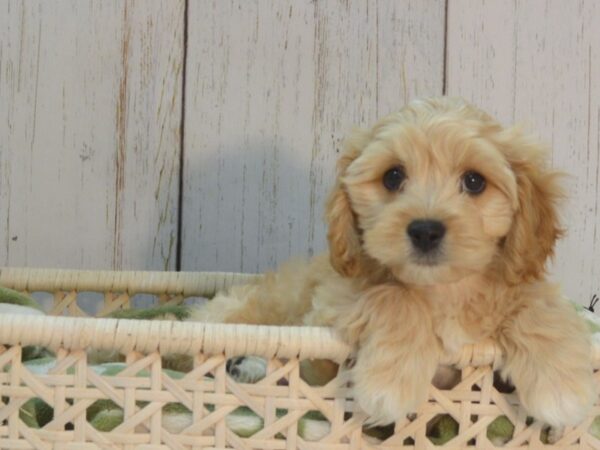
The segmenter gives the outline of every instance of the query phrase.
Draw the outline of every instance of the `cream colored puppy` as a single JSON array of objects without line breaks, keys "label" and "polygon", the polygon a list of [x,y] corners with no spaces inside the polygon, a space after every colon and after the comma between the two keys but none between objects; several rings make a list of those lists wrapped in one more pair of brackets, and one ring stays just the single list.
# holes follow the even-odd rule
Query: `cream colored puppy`
[{"label": "cream colored puppy", "polygon": [[561,194],[557,174],[546,166],[541,145],[516,129],[501,127],[492,117],[461,100],[440,98],[414,102],[377,123],[372,129],[355,133],[348,140],[338,164],[338,178],[327,206],[329,253],[304,264],[290,264],[256,284],[232,288],[196,312],[196,320],[266,324],[297,324],[333,326],[358,352],[352,372],[355,399],[377,425],[396,421],[415,409],[427,398],[428,385],[434,376],[441,352],[456,352],[464,345],[492,337],[502,348],[507,361],[502,372],[516,385],[522,403],[533,416],[557,427],[579,423],[596,399],[588,338],[573,308],[562,300],[557,288],[545,280],[544,267],[561,232],[555,206]]}]

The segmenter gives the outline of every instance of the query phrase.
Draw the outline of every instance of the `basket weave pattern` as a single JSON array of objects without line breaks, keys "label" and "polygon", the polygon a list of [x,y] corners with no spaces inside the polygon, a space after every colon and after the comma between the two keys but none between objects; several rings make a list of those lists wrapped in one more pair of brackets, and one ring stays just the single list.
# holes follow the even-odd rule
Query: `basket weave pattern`
[{"label": "basket weave pattern", "polygon": [[[486,428],[497,417],[505,415],[515,427],[513,436],[504,448],[541,448],[541,424],[529,421],[515,394],[500,393],[493,385],[493,370],[502,364],[501,354],[491,342],[467,347],[458,355],[446,355],[446,362],[461,368],[462,381],[451,390],[430,389],[430,399],[412,416],[396,424],[394,435],[380,442],[365,434],[362,427],[366,419],[353,402],[344,371],[324,387],[309,386],[299,377],[299,361],[308,358],[324,358],[343,362],[351,351],[326,328],[272,327],[88,318],[77,302],[81,292],[101,292],[105,297],[98,315],[103,316],[119,308],[128,308],[134,294],[151,294],[161,303],[179,303],[189,297],[213,295],[218,289],[253,278],[247,275],[216,273],[91,272],[0,268],[0,285],[26,292],[47,292],[53,296],[52,317],[4,315],[0,319],[0,448],[43,449],[141,448],[146,449],[363,449],[396,448],[425,449],[435,447],[426,434],[427,424],[439,414],[449,414],[458,424],[458,435],[445,444],[446,448],[496,448],[487,437]],[[268,359],[267,377],[254,384],[236,383],[226,372],[227,357],[254,354]],[[109,433],[98,431],[86,421],[86,409],[99,399],[110,399],[124,410],[124,422]],[[91,349],[118,350],[126,356],[127,369],[114,376],[104,378],[89,368],[86,350]],[[588,419],[578,427],[566,429],[551,448],[576,449],[600,448],[600,441],[587,432],[594,417],[600,414],[600,406],[596,406]],[[56,351],[58,364],[46,375],[36,375],[21,363],[22,348],[27,345],[40,345]],[[263,428],[250,437],[239,437],[228,428],[225,417],[240,406],[247,406],[264,420]],[[54,409],[53,419],[40,429],[29,428],[19,417],[19,408],[34,396],[40,398]],[[309,411],[320,411],[329,420],[329,431],[317,441],[305,441],[298,433],[298,421]],[[170,403],[180,403],[192,411],[192,419],[180,433],[171,433],[162,426],[163,407]],[[180,379],[173,379],[162,371],[161,354],[182,353],[194,356],[193,370]],[[143,368],[149,372],[149,377],[135,377]],[[593,357],[596,368],[600,360],[596,348]],[[284,416],[275,413],[286,409]]]}]

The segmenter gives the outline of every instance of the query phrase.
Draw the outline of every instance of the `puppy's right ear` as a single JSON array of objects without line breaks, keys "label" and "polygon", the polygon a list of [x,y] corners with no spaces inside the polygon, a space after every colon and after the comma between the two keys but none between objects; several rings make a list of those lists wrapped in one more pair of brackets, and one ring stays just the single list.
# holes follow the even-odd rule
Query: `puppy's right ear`
[{"label": "puppy's right ear", "polygon": [[330,261],[334,269],[344,277],[358,277],[364,270],[364,258],[360,233],[356,223],[356,218],[352,209],[349,197],[343,182],[343,178],[349,165],[361,154],[362,150],[368,143],[370,139],[370,133],[362,130],[356,130],[346,142],[344,151],[337,164],[337,178],[335,186],[328,200],[326,210],[326,219],[328,226],[327,236],[329,245]]}]

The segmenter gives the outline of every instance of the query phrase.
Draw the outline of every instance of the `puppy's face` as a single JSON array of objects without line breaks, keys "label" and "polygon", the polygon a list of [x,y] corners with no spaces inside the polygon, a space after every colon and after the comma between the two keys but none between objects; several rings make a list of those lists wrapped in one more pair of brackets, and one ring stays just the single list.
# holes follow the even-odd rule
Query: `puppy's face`
[{"label": "puppy's face", "polygon": [[408,283],[427,284],[455,281],[471,273],[483,270],[491,261],[496,251],[499,239],[508,234],[516,207],[516,179],[505,158],[490,142],[467,131],[460,121],[443,121],[432,124],[413,124],[391,123],[377,129],[372,140],[357,159],[350,164],[343,179],[362,234],[364,249],[368,255],[388,268],[398,278]]},{"label": "puppy's face", "polygon": [[[527,148],[514,149],[508,144],[515,139],[484,113],[461,102],[455,104],[445,100],[412,104],[396,115],[388,117],[358,139],[360,143],[352,149],[340,177],[339,187],[350,207],[359,260],[362,254],[362,271],[369,264],[380,264],[395,277],[405,283],[425,285],[453,282],[470,275],[488,270],[494,264],[508,266],[523,275],[521,267],[516,267],[517,262],[510,260],[519,249],[510,248],[516,238],[522,246],[525,240],[535,241],[538,224],[534,224],[518,236],[508,238],[511,231],[518,232],[518,221],[526,222],[526,215],[538,214],[537,206],[522,203],[532,202],[534,198],[521,198],[518,179],[523,178],[511,158],[521,152],[540,153]],[[335,239],[335,224],[330,221],[330,245]],[[553,222],[550,250],[558,232]],[[553,195],[542,191],[542,197]],[[541,266],[548,253],[542,256]],[[335,247],[331,258],[335,261]],[[543,219],[554,221],[554,216]],[[351,249],[345,248],[346,257]]]}]

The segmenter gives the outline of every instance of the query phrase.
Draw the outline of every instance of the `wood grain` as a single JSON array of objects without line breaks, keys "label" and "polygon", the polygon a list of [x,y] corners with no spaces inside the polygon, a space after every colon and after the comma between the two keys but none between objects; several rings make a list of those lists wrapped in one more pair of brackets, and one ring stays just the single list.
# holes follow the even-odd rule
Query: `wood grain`
[{"label": "wood grain", "polygon": [[442,94],[443,81],[444,1],[318,1],[246,2],[227,0],[190,2],[186,89],[182,242],[182,268],[189,269],[260,271],[271,268],[293,255],[303,257],[324,249],[323,202],[334,178],[334,167],[343,137],[353,126],[367,126],[381,115],[399,108],[411,97]]},{"label": "wood grain", "polygon": [[600,72],[600,3],[584,0],[565,2],[558,0],[539,0],[524,2],[449,0],[448,9],[447,52],[447,86],[449,95],[461,95],[480,105],[506,123],[524,122],[551,146],[553,165],[571,175],[566,181],[570,196],[565,205],[564,221],[569,233],[560,244],[553,269],[553,276],[562,283],[567,294],[578,302],[587,304],[592,293],[600,291],[600,212],[598,207],[600,199],[600,86],[597,82]]},{"label": "wood grain", "polygon": [[0,4],[0,196],[0,264],[14,265],[85,268],[174,268],[178,209],[179,157],[179,129],[181,118],[184,0],[120,1],[9,1]]},{"label": "wood grain", "polygon": [[[570,296],[583,303],[600,288],[600,86],[597,82],[600,67],[600,5],[592,0],[508,2],[501,0],[385,0],[277,1],[207,0],[189,1],[186,89],[183,93],[185,0],[27,1],[5,0],[0,6],[0,264],[84,268],[173,269],[180,255],[183,269],[264,271],[295,255],[303,258],[325,248],[325,228],[322,220],[323,202],[334,178],[334,166],[343,138],[353,126],[365,126],[414,97],[442,94],[463,95],[507,123],[525,122],[551,146],[553,165],[573,175],[566,181],[572,198],[564,205],[568,236],[561,242],[553,272]],[[181,236],[177,236],[180,174],[183,178]],[[185,120],[183,155],[180,146],[180,121]],[[185,93],[185,118],[180,115]],[[177,255],[178,237],[183,251]]]}]

